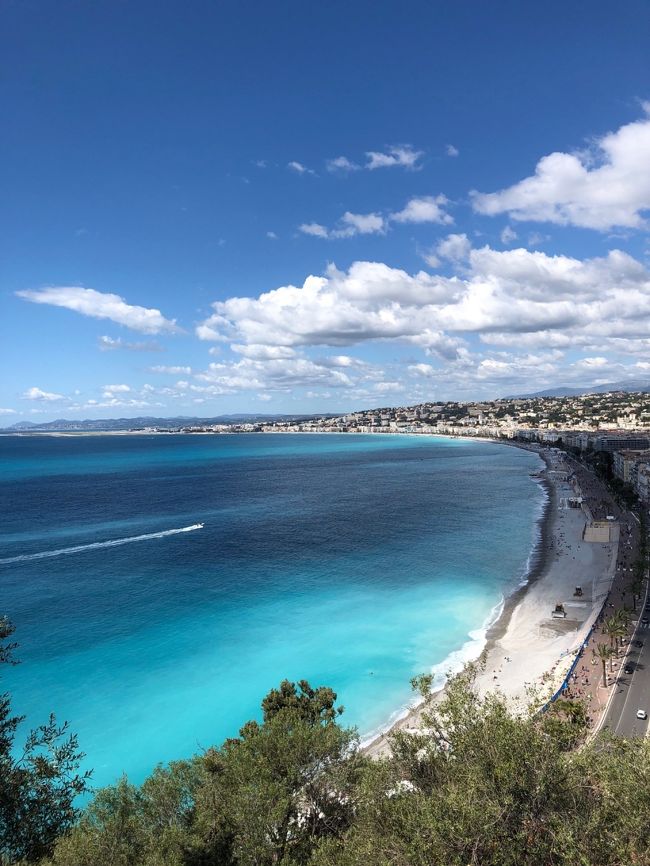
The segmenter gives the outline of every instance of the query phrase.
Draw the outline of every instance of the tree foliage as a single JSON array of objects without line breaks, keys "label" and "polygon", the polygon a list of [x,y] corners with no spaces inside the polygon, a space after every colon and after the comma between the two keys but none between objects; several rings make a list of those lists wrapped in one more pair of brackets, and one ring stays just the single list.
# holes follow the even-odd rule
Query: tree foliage
[{"label": "tree foliage", "polygon": [[[125,779],[97,793],[72,827],[71,802],[54,799],[41,800],[41,823],[27,820],[31,847],[16,843],[4,849],[5,863],[34,860],[44,853],[41,866],[363,866],[636,866],[650,866],[650,745],[647,739],[628,740],[604,734],[586,746],[587,709],[577,701],[558,700],[541,713],[515,712],[498,692],[481,698],[473,688],[473,668],[451,681],[442,700],[432,700],[430,676],[413,681],[425,700],[421,731],[399,731],[390,737],[391,756],[371,761],[361,754],[355,730],[342,727],[333,690],[284,681],[263,699],[260,719],[245,723],[238,736],[191,759],[157,767],[140,787]],[[6,745],[20,720],[10,717],[5,697],[3,721]],[[0,658],[10,662],[12,648],[3,643]],[[51,854],[52,833],[60,834]]]},{"label": "tree foliage", "polygon": [[355,731],[337,725],[336,694],[329,688],[313,688],[305,681],[296,684],[285,681],[262,701],[263,722],[251,721],[242,726],[239,737],[226,740],[220,748],[212,748],[191,761],[158,768],[139,789],[123,780],[99,793],[74,830],[61,840],[51,862],[59,866],[201,866],[209,864],[260,866],[284,863],[306,864],[320,840],[344,834],[354,817],[356,787],[365,761],[359,754]]},{"label": "tree foliage", "polygon": [[[83,754],[79,751],[76,736],[69,733],[67,723],[59,725],[52,714],[47,723],[28,733],[22,746],[16,746],[16,733],[24,717],[12,714],[10,696],[6,693],[0,696],[0,863],[11,863],[21,860],[33,862],[49,853],[57,838],[72,825],[77,815],[74,805],[75,798],[87,789],[89,773],[78,773]],[[15,664],[13,653],[17,645],[11,641],[15,627],[5,618],[0,618],[0,663]]]}]

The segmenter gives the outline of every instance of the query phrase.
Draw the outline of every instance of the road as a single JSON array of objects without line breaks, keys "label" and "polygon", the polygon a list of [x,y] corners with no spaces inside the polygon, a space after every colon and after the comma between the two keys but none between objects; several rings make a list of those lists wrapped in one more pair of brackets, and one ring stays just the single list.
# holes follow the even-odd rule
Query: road
[{"label": "road", "polygon": [[[643,737],[648,735],[650,718],[650,629],[639,624],[634,633],[625,659],[620,662],[622,668],[615,686],[616,690],[607,707],[601,728],[606,728],[618,735],[630,737]],[[636,515],[621,508],[614,503],[610,494],[606,493],[600,504],[599,510],[605,509],[605,513],[613,514],[620,522],[623,531],[619,543],[618,568],[615,585],[623,583],[623,574],[630,570],[638,542],[639,521]],[[639,623],[644,616],[650,618],[650,610],[644,611],[650,600],[649,588],[646,584],[645,598],[637,612]],[[586,494],[593,501],[601,499],[603,491],[592,485],[592,490],[587,489]],[[645,720],[637,719],[636,714],[639,709],[645,710],[649,717]],[[629,664],[633,671],[626,675],[624,668]],[[574,466],[578,467],[582,464],[573,458]],[[631,530],[626,537],[625,526]],[[641,648],[635,645],[641,641]],[[621,566],[625,567],[622,573]]]},{"label": "road", "polygon": [[[650,715],[650,629],[640,627],[637,631],[624,663],[633,666],[633,671],[630,675],[622,671],[615,687],[616,691],[607,709],[603,726],[609,728],[614,734],[630,737],[642,737],[648,734],[648,720],[637,719],[636,714],[638,709],[643,709]],[[636,639],[643,643],[641,649],[635,646]]]}]

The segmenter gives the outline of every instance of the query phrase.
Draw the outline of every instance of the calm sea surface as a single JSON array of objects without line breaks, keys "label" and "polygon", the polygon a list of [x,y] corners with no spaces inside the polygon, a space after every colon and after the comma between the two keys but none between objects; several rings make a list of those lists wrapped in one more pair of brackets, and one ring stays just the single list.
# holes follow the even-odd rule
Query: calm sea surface
[{"label": "calm sea surface", "polygon": [[2,688],[12,691],[15,712],[25,713],[32,727],[45,721],[50,711],[71,722],[99,786],[113,781],[124,770],[137,782],[158,762],[183,757],[235,734],[244,721],[256,716],[261,698],[284,677],[333,686],[347,710],[343,718],[367,734],[383,724],[410,699],[409,678],[433,668],[440,674],[476,651],[484,623],[501,600],[524,576],[544,495],[528,473],[539,468],[538,458],[527,452],[490,443],[407,436],[286,435],[160,436],[0,437],[0,609],[16,623],[21,665],[2,671]]}]

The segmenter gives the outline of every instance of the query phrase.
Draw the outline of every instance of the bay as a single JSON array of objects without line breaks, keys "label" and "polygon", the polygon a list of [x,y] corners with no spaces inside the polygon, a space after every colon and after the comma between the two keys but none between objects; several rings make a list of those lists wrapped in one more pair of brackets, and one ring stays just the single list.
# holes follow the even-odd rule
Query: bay
[{"label": "bay", "polygon": [[479,650],[486,622],[502,600],[525,576],[543,495],[528,473],[539,468],[538,458],[528,452],[487,442],[423,436],[308,434],[209,435],[31,436],[0,437],[0,610],[16,623],[21,665],[3,671],[3,687],[11,691],[16,711],[27,715],[30,726],[43,723],[52,710],[77,732],[96,786],[112,782],[124,771],[137,783],[158,763],[186,756],[235,734],[246,719],[258,717],[261,698],[284,677],[333,686],[347,710],[343,718],[366,735],[388,722],[411,698],[409,678],[434,668],[438,676]]}]

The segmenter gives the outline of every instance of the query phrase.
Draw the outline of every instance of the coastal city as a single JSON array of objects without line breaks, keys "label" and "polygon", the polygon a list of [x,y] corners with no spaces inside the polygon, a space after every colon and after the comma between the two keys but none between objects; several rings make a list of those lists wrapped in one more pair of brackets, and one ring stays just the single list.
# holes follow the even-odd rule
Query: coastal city
[{"label": "coastal city", "polygon": [[385,407],[329,416],[272,420],[253,420],[240,423],[186,423],[174,427],[146,426],[138,429],[148,432],[204,433],[297,433],[428,434],[539,443],[550,446],[561,446],[577,454],[609,454],[611,473],[643,503],[650,503],[650,393],[617,391],[574,396],[506,398],[492,401],[424,403],[405,407]]},{"label": "coastal city", "polygon": [[29,0],[0,4],[5,117],[1,234],[7,251],[0,281],[3,371],[0,392],[0,866],[650,866],[650,2],[526,3],[339,2]]}]

